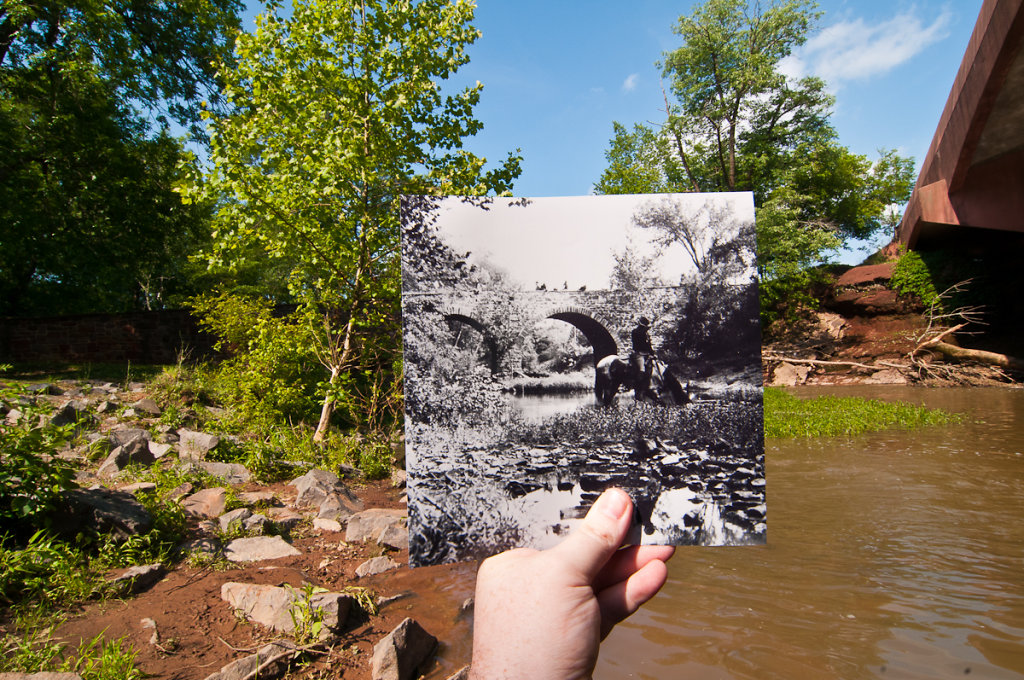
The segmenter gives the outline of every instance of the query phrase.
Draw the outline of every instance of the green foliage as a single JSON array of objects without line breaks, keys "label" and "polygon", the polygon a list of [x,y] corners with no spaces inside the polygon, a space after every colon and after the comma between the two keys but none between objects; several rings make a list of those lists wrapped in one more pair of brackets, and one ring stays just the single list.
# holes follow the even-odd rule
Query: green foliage
[{"label": "green foliage", "polygon": [[117,540],[105,535],[99,540],[98,557],[103,563],[112,567],[127,567],[136,565],[171,562],[176,548],[188,536],[188,516],[180,504],[162,498],[157,494],[137,494],[137,497],[153,517],[153,525],[148,532],[131,536],[124,540]]},{"label": "green foliage", "polygon": [[67,645],[52,641],[53,632],[56,626],[44,627],[34,620],[26,626],[20,624],[17,635],[8,636],[0,648],[0,672],[34,673],[47,672],[76,673],[85,680],[141,680],[145,675],[135,667],[136,652],[124,639],[104,640],[102,631],[92,639],[82,640],[72,657],[66,659]]},{"label": "green foliage", "polygon": [[931,272],[922,257],[916,251],[903,251],[893,268],[890,284],[893,289],[901,295],[910,295],[919,299],[922,304],[928,307],[940,302],[939,292],[936,288]]},{"label": "green foliage", "polygon": [[0,389],[0,400],[23,412],[16,423],[0,422],[0,527],[0,539],[5,534],[24,540],[37,529],[48,526],[49,516],[63,491],[77,486],[74,482],[74,471],[71,464],[55,455],[59,447],[67,441],[70,435],[70,426],[57,427],[44,423],[50,408],[17,388]]},{"label": "green foliage", "polygon": [[483,160],[461,149],[464,140],[482,127],[471,115],[482,88],[478,85],[444,97],[440,84],[468,61],[466,50],[479,34],[469,23],[474,9],[468,1],[428,0],[409,2],[311,0],[295,3],[291,16],[284,16],[278,3],[270,3],[252,33],[238,37],[236,69],[226,65],[219,70],[233,111],[222,117],[209,112],[213,168],[204,176],[195,175],[181,188],[186,200],[216,204],[214,240],[205,257],[213,265],[237,269],[259,261],[280,270],[292,297],[300,303],[305,329],[302,347],[322,364],[326,373],[318,391],[322,406],[315,439],[325,438],[332,412],[340,405],[349,423],[381,422],[377,410],[397,413],[399,334],[398,197],[403,194],[459,193],[473,195],[507,190],[518,171],[518,158],[511,155],[499,169],[485,173]]},{"label": "green foliage", "polygon": [[7,227],[0,232],[0,315],[110,311],[163,306],[179,287],[189,249],[205,237],[205,206],[183,206],[173,190],[184,153],[182,142],[167,132],[171,119],[203,136],[198,121],[199,100],[217,101],[218,90],[211,61],[229,54],[241,4],[236,0],[197,0],[185,6],[115,0],[107,3],[71,3],[12,0],[0,12],[0,164],[0,219]]},{"label": "green foliage", "polygon": [[83,601],[103,592],[106,587],[101,575],[82,550],[61,540],[50,534],[40,531],[31,537],[24,548],[0,546],[0,600],[7,604],[17,604],[31,602],[48,609],[65,607],[72,603]]},{"label": "green foliage", "polygon": [[319,641],[324,632],[323,627],[324,611],[313,606],[313,597],[318,594],[328,592],[325,588],[315,586],[310,583],[305,583],[302,588],[301,592],[286,583],[285,588],[291,593],[293,600],[289,608],[289,614],[294,627],[292,635],[297,644],[303,646]]},{"label": "green foliage", "polygon": [[765,436],[769,438],[817,437],[828,436],[848,436],[892,428],[911,429],[926,426],[950,424],[958,421],[955,416],[940,410],[930,409],[899,402],[895,403],[861,398],[826,396],[809,399],[802,399],[777,388],[766,388],[764,392],[765,426]]},{"label": "green foliage", "polygon": [[883,148],[874,162],[841,146],[829,121],[833,100],[820,78],[789,79],[780,72],[779,63],[803,43],[819,16],[811,2],[796,0],[751,5],[747,0],[705,0],[675,26],[683,45],[665,54],[663,66],[675,101],[665,100],[669,115],[659,129],[637,124],[631,132],[617,122],[607,155],[608,167],[594,187],[601,193],[705,191],[753,191],[757,215],[757,249],[763,322],[813,299],[806,295],[812,281],[807,271],[851,238],[864,238],[893,228],[899,219],[890,206],[907,201],[914,177],[913,161]]},{"label": "green foliage", "polygon": [[217,348],[231,354],[230,358],[220,364],[213,376],[211,387],[220,402],[230,410],[234,418],[258,427],[283,422],[308,420],[316,416],[316,394],[319,387],[310,367],[316,362],[310,328],[299,315],[276,316],[271,302],[264,300],[223,293],[193,298],[192,303],[201,325],[219,337]]},{"label": "green foliage", "polygon": [[78,674],[85,680],[140,680],[145,677],[142,671],[134,666],[137,653],[124,639],[104,640],[102,632],[90,640],[82,640],[72,660],[66,661],[62,669]]}]

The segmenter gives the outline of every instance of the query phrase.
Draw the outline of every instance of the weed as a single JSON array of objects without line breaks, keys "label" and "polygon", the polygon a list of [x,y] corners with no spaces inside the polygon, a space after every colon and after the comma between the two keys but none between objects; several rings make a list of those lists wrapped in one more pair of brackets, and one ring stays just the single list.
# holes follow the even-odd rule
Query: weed
[{"label": "weed", "polygon": [[376,594],[372,591],[364,587],[348,586],[343,589],[343,594],[353,598],[360,609],[368,615],[375,616],[379,613]]},{"label": "weed", "polygon": [[766,388],[764,392],[765,416],[765,436],[771,438],[845,436],[892,428],[911,429],[924,426],[948,424],[957,421],[957,416],[945,412],[912,405],[849,397],[824,396],[811,399],[801,399],[777,388]]},{"label": "weed", "polygon": [[145,676],[135,665],[136,651],[121,638],[104,642],[102,632],[90,640],[81,642],[73,660],[66,661],[63,666],[64,671],[78,674],[85,680],[140,680]]},{"label": "weed", "polygon": [[285,588],[293,595],[293,601],[289,608],[289,612],[293,625],[293,637],[300,646],[304,646],[319,641],[324,632],[323,627],[324,612],[313,605],[313,597],[318,594],[327,592],[326,589],[307,583],[302,586],[301,593],[291,586],[286,584]]},{"label": "weed", "polygon": [[0,600],[10,604],[33,602],[50,607],[66,606],[106,592],[106,584],[101,575],[83,550],[66,543],[43,531],[39,531],[32,536],[25,547],[20,549],[0,547]]}]

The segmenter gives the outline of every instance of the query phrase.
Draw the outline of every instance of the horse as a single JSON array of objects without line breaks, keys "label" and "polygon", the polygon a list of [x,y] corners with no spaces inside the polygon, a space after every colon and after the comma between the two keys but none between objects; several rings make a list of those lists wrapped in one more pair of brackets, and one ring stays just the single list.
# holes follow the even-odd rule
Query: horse
[{"label": "horse", "polygon": [[653,363],[649,385],[644,386],[643,373],[628,356],[608,355],[597,362],[595,377],[595,395],[599,404],[607,406],[612,403],[621,385],[634,390],[635,399],[639,401],[646,398],[659,403],[673,403],[678,405],[687,404],[690,400],[688,392],[665,363],[652,358]]}]

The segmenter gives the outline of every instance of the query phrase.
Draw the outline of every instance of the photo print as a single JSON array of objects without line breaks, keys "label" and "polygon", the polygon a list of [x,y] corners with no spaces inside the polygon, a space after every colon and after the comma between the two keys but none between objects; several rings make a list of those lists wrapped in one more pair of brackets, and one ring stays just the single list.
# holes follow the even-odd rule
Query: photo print
[{"label": "photo print", "polygon": [[761,366],[753,200],[750,193],[723,193],[524,198],[402,197],[402,287],[410,563],[419,566],[478,559],[514,547],[549,548],[569,533],[605,488],[616,485],[631,494],[636,508],[630,544],[717,545],[761,544],[767,540]]}]

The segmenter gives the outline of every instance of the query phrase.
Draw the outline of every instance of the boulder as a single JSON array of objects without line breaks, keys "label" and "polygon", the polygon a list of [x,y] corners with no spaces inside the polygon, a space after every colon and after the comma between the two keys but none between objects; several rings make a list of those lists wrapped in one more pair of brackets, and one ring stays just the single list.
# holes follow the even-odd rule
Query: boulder
[{"label": "boulder", "polygon": [[220,525],[221,531],[225,532],[229,531],[233,523],[240,527],[244,527],[244,521],[253,516],[252,511],[246,508],[239,508],[222,514],[218,519]]},{"label": "boulder", "polygon": [[362,510],[362,504],[358,499],[339,479],[333,472],[317,469],[311,469],[305,474],[289,482],[297,490],[296,505],[320,506],[331,494],[338,496],[340,504]]},{"label": "boulder", "polygon": [[137,482],[120,487],[119,490],[130,493],[134,495],[138,493],[154,491],[157,489],[157,485],[152,482]]},{"label": "boulder", "polygon": [[290,531],[303,520],[303,516],[291,508],[279,507],[274,507],[267,511],[269,517],[277,526],[286,531]]},{"label": "boulder", "polygon": [[235,485],[247,483],[251,480],[252,476],[249,470],[243,465],[236,463],[229,463],[198,461],[199,467],[212,476],[220,478],[230,485]]},{"label": "boulder", "polygon": [[341,524],[336,520],[321,518],[318,517],[313,519],[313,528],[321,531],[340,532],[344,529]]},{"label": "boulder", "polygon": [[199,517],[216,518],[224,513],[227,499],[227,490],[222,487],[215,487],[202,490],[182,500],[182,507],[191,514]]},{"label": "boulder", "polygon": [[172,450],[173,446],[168,443],[162,443],[153,441],[149,441],[148,446],[150,453],[154,459],[158,460],[164,456]]},{"label": "boulder", "polygon": [[137,439],[141,438],[148,442],[152,438],[148,430],[137,428],[122,428],[111,430],[106,434],[111,443],[112,448],[123,446]]},{"label": "boulder", "polygon": [[377,544],[396,550],[408,549],[409,543],[409,533],[407,527],[396,524],[386,526],[377,539]]},{"label": "boulder", "polygon": [[836,283],[837,286],[862,286],[874,284],[883,284],[891,280],[893,268],[893,262],[874,265],[868,265],[853,267],[842,274],[838,279]]},{"label": "boulder", "polygon": [[253,678],[265,679],[278,677],[287,671],[291,658],[298,653],[296,645],[288,640],[278,640],[262,647],[255,653],[244,657],[226,665],[219,671],[207,676],[204,680],[249,680]]},{"label": "boulder", "polygon": [[324,519],[341,520],[346,519],[354,514],[363,510],[363,503],[350,494],[342,494],[331,491],[319,505],[318,512],[318,517]]},{"label": "boulder", "polygon": [[359,565],[356,570],[356,576],[362,578],[375,575],[401,567],[401,565],[387,556],[379,556],[368,560]]},{"label": "boulder", "polygon": [[[297,602],[306,596],[301,590],[267,585],[246,584],[229,581],[221,586],[221,598],[233,608],[239,611],[249,620],[278,632],[289,634],[295,631],[295,619],[291,613]],[[309,595],[309,606],[318,613],[323,625],[322,638],[330,637],[331,633],[340,629],[346,623],[354,599],[341,593],[321,592]]]},{"label": "boulder", "polygon": [[157,403],[157,402],[150,398],[144,398],[133,403],[132,406],[135,410],[143,412],[153,416],[158,416],[162,414],[162,409]]},{"label": "boulder", "polygon": [[125,570],[111,581],[121,594],[138,594],[148,589],[163,579],[166,573],[165,567],[159,563],[134,566]]},{"label": "boulder", "polygon": [[150,465],[156,460],[150,451],[147,440],[140,437],[131,440],[123,445],[118,446],[112,450],[96,472],[100,478],[110,478],[130,464]]},{"label": "boulder", "polygon": [[248,506],[252,506],[261,505],[266,507],[279,506],[280,503],[272,491],[253,491],[251,492],[242,492],[238,494],[238,500]]},{"label": "boulder", "polygon": [[75,489],[63,492],[63,509],[57,516],[55,524],[62,532],[72,535],[85,528],[91,528],[101,533],[106,533],[123,540],[133,535],[144,533],[152,527],[152,517],[143,505],[130,493],[100,487],[93,489]]},{"label": "boulder", "polygon": [[369,540],[376,541],[388,526],[396,526],[405,527],[407,522],[407,513],[403,510],[374,508],[357,513],[348,518],[346,536],[346,542],[357,542]]},{"label": "boulder", "polygon": [[72,400],[60,407],[49,419],[49,424],[56,427],[91,420],[87,410],[88,406],[84,401]]},{"label": "boulder", "polygon": [[803,384],[810,370],[810,366],[797,366],[787,362],[783,362],[776,367],[773,373],[772,385],[779,386],[793,386]]},{"label": "boulder", "polygon": [[198,432],[182,428],[178,432],[179,439],[178,444],[181,457],[197,460],[203,459],[209,451],[216,447],[220,441],[220,437],[211,434]]},{"label": "boulder", "polygon": [[432,656],[437,646],[437,639],[428,633],[413,619],[407,617],[387,636],[375,645],[371,663],[371,676],[373,680],[411,680],[419,667]]},{"label": "boulder", "polygon": [[234,562],[247,562],[268,560],[299,555],[301,553],[279,536],[262,536],[256,537],[235,539],[228,544],[225,549],[225,555],[228,560]]}]

